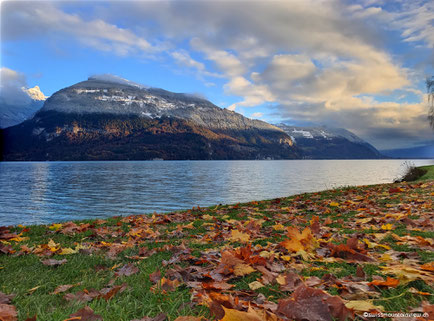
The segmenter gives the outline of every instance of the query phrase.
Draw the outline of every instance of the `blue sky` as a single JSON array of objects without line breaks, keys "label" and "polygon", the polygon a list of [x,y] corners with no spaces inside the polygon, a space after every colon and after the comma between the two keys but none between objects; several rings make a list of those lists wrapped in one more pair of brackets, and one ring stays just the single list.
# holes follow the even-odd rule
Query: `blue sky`
[{"label": "blue sky", "polygon": [[288,121],[294,124],[319,124],[349,129],[379,148],[408,147],[433,142],[433,134],[426,119],[427,110],[424,79],[434,74],[434,5],[429,1],[378,1],[366,0],[354,1],[334,0],[326,1],[304,0],[274,1],[97,1],[93,2],[75,1],[2,1],[1,6],[1,95],[5,97],[16,91],[10,90],[13,86],[30,87],[38,86],[46,96],[95,74],[113,74],[140,83],[176,92],[196,93],[204,96],[220,107],[229,108],[247,116],[271,122]]}]

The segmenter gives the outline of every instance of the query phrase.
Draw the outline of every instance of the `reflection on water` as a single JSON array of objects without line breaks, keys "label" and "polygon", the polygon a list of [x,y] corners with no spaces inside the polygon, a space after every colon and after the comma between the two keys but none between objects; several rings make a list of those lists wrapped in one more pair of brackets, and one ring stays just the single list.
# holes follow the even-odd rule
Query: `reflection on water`
[{"label": "reflection on water", "polygon": [[[105,162],[0,162],[0,225],[19,224],[39,224],[65,220],[148,213],[184,209],[199,205],[203,207],[221,203],[232,203],[274,198],[305,192],[322,190],[339,186],[381,183],[389,183],[399,176],[402,169],[403,160],[290,160],[286,161],[161,161]],[[434,160],[414,160],[415,165],[434,164]]]}]

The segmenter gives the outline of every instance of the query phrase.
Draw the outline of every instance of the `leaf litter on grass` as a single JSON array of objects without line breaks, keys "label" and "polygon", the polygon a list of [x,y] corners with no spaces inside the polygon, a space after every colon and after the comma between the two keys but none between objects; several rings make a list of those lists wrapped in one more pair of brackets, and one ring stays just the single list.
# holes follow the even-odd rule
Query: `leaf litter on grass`
[{"label": "leaf litter on grass", "polygon": [[[434,182],[410,184],[380,185],[328,191],[272,200],[208,208],[196,208],[183,212],[126,217],[82,223],[78,222],[57,223],[44,227],[44,231],[32,242],[32,227],[0,227],[0,255],[20,257],[36,255],[46,267],[46,273],[61,273],[59,269],[74,269],[73,256],[97,256],[106,263],[95,271],[105,271],[112,277],[103,288],[93,289],[82,283],[58,285],[51,295],[61,295],[66,306],[71,302],[89,303],[98,300],[110,302],[140,286],[136,279],[146,272],[146,279],[150,282],[149,291],[157,296],[188,290],[190,294],[190,315],[160,314],[153,317],[137,315],[135,320],[204,320],[210,318],[217,320],[265,321],[272,320],[350,320],[363,317],[363,313],[423,311],[427,316],[416,320],[428,320],[433,318],[433,261],[428,261],[434,246],[433,236],[434,224],[433,200]],[[0,320],[17,320],[20,304],[12,295],[0,293]],[[103,310],[94,312],[88,305],[69,315],[70,320],[102,320]],[[145,261],[159,253],[170,253],[151,271],[145,272],[140,268]],[[208,314],[192,315],[202,307],[207,309]],[[64,237],[72,238],[69,244]]]}]

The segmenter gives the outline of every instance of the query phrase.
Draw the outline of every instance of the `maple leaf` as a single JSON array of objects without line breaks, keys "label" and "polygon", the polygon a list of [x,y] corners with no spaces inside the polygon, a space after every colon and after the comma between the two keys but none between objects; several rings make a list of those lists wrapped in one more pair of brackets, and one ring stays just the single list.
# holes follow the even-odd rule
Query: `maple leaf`
[{"label": "maple leaf", "polygon": [[227,239],[231,242],[238,242],[245,243],[249,242],[250,238],[250,235],[246,233],[244,233],[238,230],[232,230],[231,232],[231,236]]},{"label": "maple leaf", "polygon": [[334,318],[342,321],[353,318],[353,314],[349,309],[345,307],[344,302],[338,297],[332,296],[321,290],[308,287],[304,285],[300,285],[294,292],[289,299],[285,299],[279,300],[276,315],[297,321],[332,321]]},{"label": "maple leaf", "polygon": [[380,267],[385,273],[389,274],[393,274],[398,277],[399,281],[403,284],[406,284],[412,281],[419,279],[423,280],[429,284],[433,283],[432,273],[408,265],[402,264],[401,265],[381,266]]},{"label": "maple leaf", "polygon": [[12,299],[16,296],[13,294],[8,295],[2,292],[0,292],[0,304],[10,304]]},{"label": "maple leaf", "polygon": [[368,283],[368,285],[382,286],[387,287],[395,287],[399,285],[399,281],[398,279],[394,279],[389,277],[388,276],[386,281],[380,280],[373,280],[373,281]]},{"label": "maple leaf", "polygon": [[385,311],[383,306],[377,306],[372,303],[372,301],[358,300],[352,300],[354,301],[349,301],[345,303],[345,306],[349,309],[356,310],[354,311],[361,312],[365,312],[373,310],[381,311]]},{"label": "maple leaf", "polygon": [[139,271],[138,267],[130,263],[129,263],[127,264],[126,264],[115,272],[115,274],[117,277],[124,276],[129,276],[138,273]]},{"label": "maple leaf", "polygon": [[70,319],[65,320],[65,321],[70,320],[91,321],[95,321],[102,320],[104,319],[99,315],[95,314],[93,310],[90,307],[86,306],[85,307],[81,309],[75,313],[70,315]]},{"label": "maple leaf", "polygon": [[0,320],[5,321],[14,321],[18,320],[17,317],[17,312],[15,307],[11,305],[7,304],[0,304]]},{"label": "maple leaf", "polygon": [[257,271],[249,265],[241,263],[237,264],[236,264],[233,269],[235,271],[233,272],[235,276],[243,276],[251,273]]},{"label": "maple leaf", "polygon": [[223,309],[225,313],[223,318],[219,321],[265,321],[265,319],[261,317],[258,313],[250,307],[249,308],[247,312],[235,310],[236,309],[229,309],[222,306]]},{"label": "maple leaf", "polygon": [[289,239],[282,241],[279,245],[285,248],[290,252],[309,251],[313,250],[317,246],[317,242],[315,238],[312,233],[311,229],[308,227],[305,228],[301,234],[298,229],[294,227],[287,227],[287,234]]}]

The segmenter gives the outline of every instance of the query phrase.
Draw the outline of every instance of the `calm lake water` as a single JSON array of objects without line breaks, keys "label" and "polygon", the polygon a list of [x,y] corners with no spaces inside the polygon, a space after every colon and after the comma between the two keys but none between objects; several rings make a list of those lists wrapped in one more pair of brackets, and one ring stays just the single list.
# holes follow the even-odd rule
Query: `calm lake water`
[{"label": "calm lake water", "polygon": [[[306,192],[317,191],[342,186],[393,182],[402,173],[404,160],[285,160],[281,161],[136,161],[100,162],[0,162],[0,225],[31,224],[43,224],[59,221],[90,218],[101,218],[119,215],[139,214],[187,209],[198,205],[203,207],[221,203],[232,203],[268,199]],[[416,165],[434,164],[434,160],[411,160]]]}]

